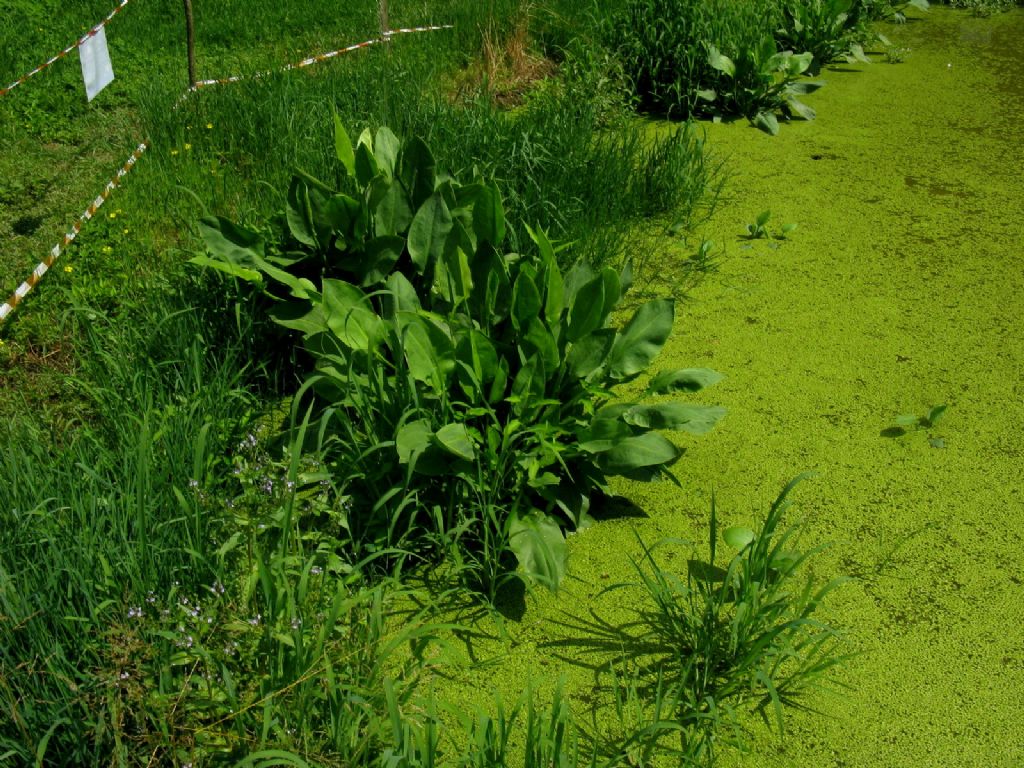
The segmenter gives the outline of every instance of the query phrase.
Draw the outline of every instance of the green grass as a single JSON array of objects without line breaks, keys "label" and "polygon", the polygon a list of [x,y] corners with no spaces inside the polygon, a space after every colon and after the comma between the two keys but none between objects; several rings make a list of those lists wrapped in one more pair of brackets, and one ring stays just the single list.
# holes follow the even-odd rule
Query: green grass
[{"label": "green grass", "polygon": [[[561,82],[550,82],[513,113],[497,108],[486,87],[471,98],[454,98],[444,84],[480,54],[484,31],[499,48],[519,3],[454,3],[392,7],[391,26],[454,22],[455,30],[404,37],[314,68],[202,90],[178,105],[184,86],[183,34],[177,13],[142,3],[125,8],[107,29],[118,80],[91,105],[85,105],[73,56],[18,88],[0,102],[4,180],[0,195],[6,250],[0,265],[3,291],[12,291],[143,138],[153,146],[40,287],[4,327],[2,412],[7,414],[0,474],[1,538],[0,756],[78,764],[224,762],[272,748],[359,764],[375,763],[384,749],[406,749],[411,742],[393,723],[419,723],[409,699],[426,644],[423,632],[396,632],[381,592],[362,589],[355,564],[339,556],[330,520],[294,515],[298,454],[251,453],[251,434],[273,434],[275,402],[295,386],[284,357],[264,354],[269,338],[240,296],[210,303],[219,289],[181,271],[182,258],[196,247],[195,220],[211,211],[257,221],[281,206],[280,188],[296,166],[335,179],[339,170],[328,149],[334,109],[354,128],[390,123],[405,134],[422,133],[452,171],[466,172],[474,161],[506,189],[517,219],[542,225],[608,261],[621,258],[630,228],[649,215],[675,222],[696,215],[715,172],[693,130],[657,139],[621,115],[616,100],[593,106],[604,86],[583,67]],[[196,9],[199,78],[271,71],[305,56],[375,36],[376,3],[366,2],[340,16],[322,2],[291,9],[266,4]],[[38,51],[57,50],[105,12],[103,3],[68,6],[11,3],[11,27],[35,31],[0,42],[0,71],[13,77],[35,64]]]}]

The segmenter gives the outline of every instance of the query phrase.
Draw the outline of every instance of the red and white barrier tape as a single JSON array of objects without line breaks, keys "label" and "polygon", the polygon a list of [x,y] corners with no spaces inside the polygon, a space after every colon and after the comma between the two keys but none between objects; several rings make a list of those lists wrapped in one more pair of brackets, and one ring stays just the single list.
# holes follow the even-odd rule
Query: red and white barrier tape
[{"label": "red and white barrier tape", "polygon": [[[28,279],[20,285],[6,303],[0,306],[0,322],[4,321],[54,264],[64,248],[74,241],[84,223],[89,220],[102,205],[148,147],[148,142],[142,142],[117,174],[74,224],[61,243],[55,245],[46,259],[39,263]],[[390,39],[392,35],[450,29],[452,25],[394,29],[384,33],[383,37],[360,43],[327,53],[314,56],[284,67],[284,71],[307,67],[349,52],[368,47]],[[241,75],[223,79],[199,81],[184,95],[201,87],[234,82],[244,79]],[[91,31],[90,36],[130,0],[122,0],[121,4],[106,20]],[[60,55],[36,70],[41,70],[57,59]],[[265,76],[270,73],[261,73],[251,76],[256,78]],[[34,72],[25,77],[30,77]]]},{"label": "red and white barrier tape", "polygon": [[121,0],[120,4],[105,18],[74,43],[39,66],[16,80],[5,88],[0,88],[0,96],[4,96],[14,88],[41,72],[85,43],[89,38],[93,36],[126,6],[130,0]]},{"label": "red and white barrier tape", "polygon": [[[379,44],[388,40],[394,35],[452,29],[453,25],[444,25],[394,29],[385,32],[382,37],[362,42],[340,49],[310,57],[296,63],[287,65],[280,71],[289,71],[310,66],[353,51]],[[196,82],[195,86],[189,89],[192,91],[205,87],[236,82],[251,78],[255,79],[269,76],[272,72],[262,72],[253,75],[245,76],[232,76],[227,78],[202,80]]]},{"label": "red and white barrier tape", "polygon": [[46,258],[37,265],[28,279],[21,284],[7,302],[0,306],[0,321],[4,320],[36,285],[61,255],[62,250],[73,242],[85,222],[92,218],[125,176],[134,166],[137,160],[148,149],[148,143],[142,143],[132,154],[113,179],[109,181],[102,192],[81,215],[64,237],[61,243],[55,245]]}]

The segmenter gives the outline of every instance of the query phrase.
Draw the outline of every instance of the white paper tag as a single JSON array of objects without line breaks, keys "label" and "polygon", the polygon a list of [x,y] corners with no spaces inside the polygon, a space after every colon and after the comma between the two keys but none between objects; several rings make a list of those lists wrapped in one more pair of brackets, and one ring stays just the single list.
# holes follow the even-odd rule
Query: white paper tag
[{"label": "white paper tag", "polygon": [[108,50],[104,27],[100,27],[95,34],[87,38],[83,44],[79,47],[82,72],[88,101],[92,100],[97,94],[113,80],[114,76]]}]

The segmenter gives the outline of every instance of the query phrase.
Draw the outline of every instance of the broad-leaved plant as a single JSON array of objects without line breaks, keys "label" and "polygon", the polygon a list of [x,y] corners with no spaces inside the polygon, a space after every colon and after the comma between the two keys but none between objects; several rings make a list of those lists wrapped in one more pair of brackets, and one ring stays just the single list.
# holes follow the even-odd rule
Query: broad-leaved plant
[{"label": "broad-leaved plant", "polygon": [[606,478],[617,475],[646,480],[667,476],[682,451],[660,432],[707,433],[724,409],[648,398],[701,389],[722,377],[708,369],[667,370],[649,377],[637,400],[619,400],[615,389],[645,374],[670,335],[674,317],[673,301],[659,298],[643,304],[619,326],[612,314],[631,284],[631,271],[576,265],[565,273],[558,267],[557,248],[542,230],[532,231],[530,253],[504,253],[506,223],[499,189],[479,177],[465,184],[439,171],[427,145],[416,137],[402,142],[386,127],[362,133],[354,147],[340,121],[336,121],[335,151],[345,172],[341,191],[300,172],[293,178],[275,238],[221,218],[205,218],[201,225],[208,253],[192,260],[252,284],[271,298],[270,317],[292,334],[314,362],[304,389],[315,391],[318,442],[350,506],[346,524],[353,543],[368,553],[394,547],[448,550],[491,596],[518,563],[527,574],[553,587],[566,570],[564,532],[586,524],[592,497],[607,491]]}]

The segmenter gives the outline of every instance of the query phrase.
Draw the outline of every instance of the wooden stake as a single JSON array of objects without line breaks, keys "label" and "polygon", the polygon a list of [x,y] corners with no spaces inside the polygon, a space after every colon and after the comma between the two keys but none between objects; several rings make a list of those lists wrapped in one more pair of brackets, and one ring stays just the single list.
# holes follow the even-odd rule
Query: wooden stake
[{"label": "wooden stake", "polygon": [[385,43],[389,41],[389,35],[387,34],[390,30],[388,15],[388,0],[379,0],[379,16],[381,31],[381,40]]},{"label": "wooden stake", "polygon": [[194,26],[191,0],[183,0],[185,13],[186,25],[187,51],[189,85],[190,89],[195,89],[197,80],[196,75],[195,59],[194,36]]}]

